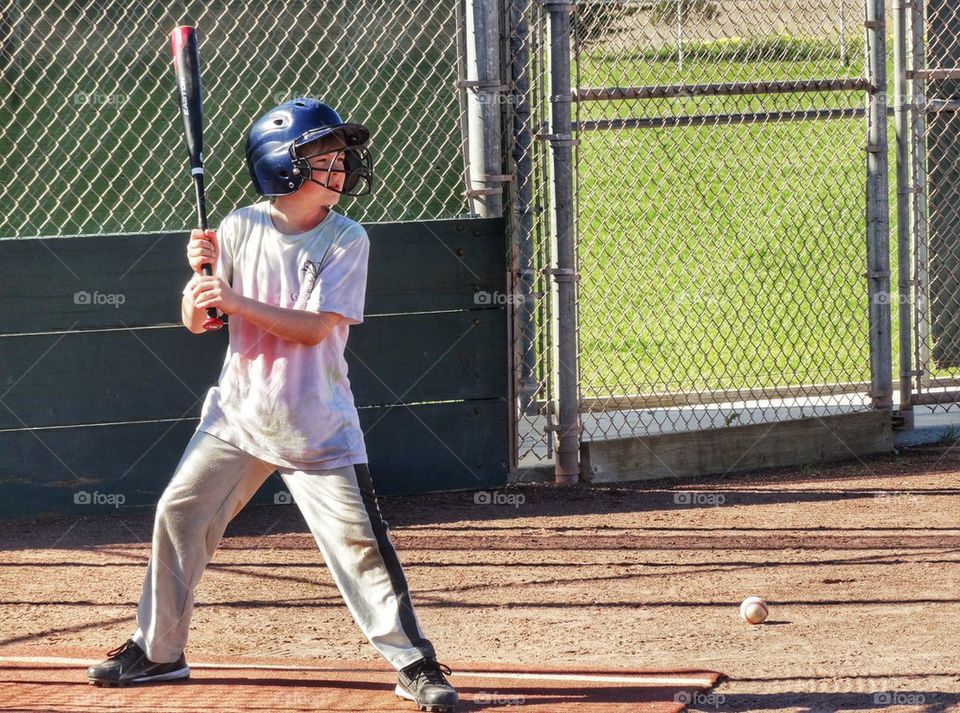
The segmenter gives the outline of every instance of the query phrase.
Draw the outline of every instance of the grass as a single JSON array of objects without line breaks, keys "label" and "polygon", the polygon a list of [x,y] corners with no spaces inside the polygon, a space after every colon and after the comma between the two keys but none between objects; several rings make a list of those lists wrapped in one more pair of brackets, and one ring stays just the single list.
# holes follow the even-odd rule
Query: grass
[{"label": "grass", "polygon": [[[869,380],[864,203],[865,179],[865,120],[845,120],[582,132],[579,152],[581,369],[584,395],[768,386]],[[578,67],[581,86],[628,86],[862,76],[862,65],[845,66],[820,43],[796,38],[774,38],[762,41],[727,41],[689,46],[683,71],[667,50],[620,54],[599,50],[586,53]],[[591,103],[580,106],[579,119],[716,114],[864,106],[862,91],[818,94],[717,97]],[[891,230],[891,259],[896,257],[896,225]]]},{"label": "grass", "polygon": [[[847,48],[846,57],[840,52],[839,43],[819,38],[801,37],[782,34],[763,37],[742,38],[732,37],[706,41],[688,40],[682,44],[684,56],[703,63],[732,62],[747,63],[760,62],[787,63],[832,62],[835,71],[841,60],[850,61],[846,58],[862,57],[864,42],[859,38],[852,40]],[[660,47],[639,47],[626,51],[605,49],[601,46],[587,51],[591,60],[614,61],[677,62],[679,55],[678,49],[674,43]]]}]

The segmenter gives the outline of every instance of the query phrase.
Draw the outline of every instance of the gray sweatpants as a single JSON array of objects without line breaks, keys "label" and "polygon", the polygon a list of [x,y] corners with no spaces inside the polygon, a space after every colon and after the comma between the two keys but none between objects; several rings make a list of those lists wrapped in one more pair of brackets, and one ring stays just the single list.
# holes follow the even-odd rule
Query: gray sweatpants
[{"label": "gray sweatpants", "polygon": [[154,663],[176,661],[186,644],[196,588],[204,570],[212,558],[226,528],[271,473],[278,470],[311,531],[348,608],[365,636],[394,668],[399,669],[426,656],[434,656],[433,645],[422,635],[413,609],[405,578],[378,506],[366,464],[317,472],[278,468],[208,434],[197,431],[189,443],[157,507],[150,559],[138,609],[138,629],[132,638]]}]

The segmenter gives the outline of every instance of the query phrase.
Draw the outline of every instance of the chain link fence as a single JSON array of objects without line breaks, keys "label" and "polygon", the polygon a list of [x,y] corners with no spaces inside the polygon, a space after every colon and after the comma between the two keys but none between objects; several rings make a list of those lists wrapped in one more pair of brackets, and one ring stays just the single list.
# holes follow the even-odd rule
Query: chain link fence
[{"label": "chain link fence", "polygon": [[[253,198],[242,156],[246,127],[264,110],[295,95],[317,95],[373,131],[377,189],[371,197],[343,204],[350,216],[365,222],[450,218],[473,213],[464,191],[472,126],[464,108],[473,89],[501,102],[513,266],[512,321],[516,464],[550,460],[559,428],[558,385],[563,374],[558,352],[558,211],[576,211],[580,406],[585,440],[737,425],[872,409],[879,397],[872,384],[878,359],[898,359],[878,352],[877,301],[894,297],[878,288],[877,246],[865,247],[871,217],[888,199],[870,202],[867,166],[882,148],[869,134],[872,100],[870,58],[890,28],[871,20],[867,0],[582,0],[572,5],[571,97],[576,190],[570,207],[556,200],[552,147],[564,139],[550,127],[562,98],[552,93],[551,15],[559,4],[537,0],[501,0],[504,54],[499,83],[468,82],[463,4],[328,2],[309,7],[286,1],[257,6],[241,3],[8,0],[0,5],[0,192],[8,208],[0,219],[0,238],[184,230],[193,215],[169,56],[169,31],[178,24],[195,24],[201,35],[210,213],[214,221]],[[958,141],[960,16],[945,0],[928,0],[910,9],[910,186],[910,311],[912,399],[950,408],[960,362]]]},{"label": "chain link fence", "polygon": [[579,177],[581,374],[587,438],[603,438],[735,425],[869,409],[870,369],[864,239],[866,69],[862,4],[845,0],[670,1],[590,4],[580,9],[577,64],[580,141]]},{"label": "chain link fence", "polygon": [[547,16],[540,4],[523,0],[508,0],[506,9],[507,47],[510,91],[506,94],[510,129],[507,153],[515,180],[510,183],[508,207],[511,228],[513,293],[514,392],[516,396],[516,438],[518,463],[535,463],[553,456],[552,430],[556,425],[556,302],[548,271],[556,262],[556,245],[552,235],[552,213],[554,205],[551,184],[549,147],[542,137],[549,132],[549,69]]},{"label": "chain link fence", "polygon": [[348,118],[371,127],[376,177],[374,195],[342,205],[353,218],[366,222],[450,218],[465,212],[460,101],[453,85],[459,77],[456,3],[358,1],[313,3],[165,2],[6,0],[0,4],[0,76],[3,88],[0,110],[0,199],[6,208],[0,218],[0,238],[181,230],[192,220],[185,155],[176,106],[168,34],[178,24],[193,24],[199,28],[205,115],[205,147],[210,213],[213,221],[254,198],[243,158],[245,134],[252,120],[279,102],[300,95],[318,96]]},{"label": "chain link fence", "polygon": [[[871,385],[871,304],[883,299],[868,282],[868,252],[865,246],[870,80],[867,60],[883,35],[865,29],[866,8],[860,0],[606,0],[573,5],[573,94],[577,147],[576,196],[579,284],[577,321],[583,439],[592,440],[727,426],[869,410],[876,405]],[[518,312],[520,407],[520,458],[550,455],[556,423],[555,288],[541,276],[553,265],[550,192],[533,190],[533,251],[543,257]],[[541,102],[542,111],[523,114],[533,134],[545,132],[550,100],[543,61],[529,63],[530,102]],[[548,44],[540,2],[528,7],[530,46]],[[539,146],[536,140],[524,155],[536,166]]]},{"label": "chain link fence", "polygon": [[956,410],[960,393],[960,233],[960,113],[960,12],[955,4],[937,0],[915,3],[907,17],[906,30],[910,33],[908,69],[910,100],[911,148],[909,182],[903,189],[912,197],[913,235],[912,269],[913,339],[913,370],[906,370],[913,378],[913,401],[935,410]]}]

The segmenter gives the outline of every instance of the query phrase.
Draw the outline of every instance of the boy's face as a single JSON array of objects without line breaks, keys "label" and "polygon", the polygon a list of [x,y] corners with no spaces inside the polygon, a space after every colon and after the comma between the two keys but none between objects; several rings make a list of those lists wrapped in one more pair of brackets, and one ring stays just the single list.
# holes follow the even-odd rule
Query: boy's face
[{"label": "boy's face", "polygon": [[297,195],[303,194],[303,198],[324,205],[332,206],[338,203],[345,180],[345,164],[342,150],[334,150],[323,153],[308,154],[307,158],[312,170],[311,180],[305,181],[301,188],[297,191]]}]

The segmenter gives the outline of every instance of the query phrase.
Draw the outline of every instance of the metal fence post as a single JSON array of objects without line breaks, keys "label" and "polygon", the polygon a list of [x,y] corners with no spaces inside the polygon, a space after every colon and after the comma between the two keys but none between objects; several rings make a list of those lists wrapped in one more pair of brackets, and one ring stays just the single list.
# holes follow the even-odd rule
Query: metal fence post
[{"label": "metal fence post", "polygon": [[500,23],[499,0],[466,0],[465,24],[467,41],[466,46],[467,81],[461,84],[467,89],[468,158],[468,183],[467,196],[474,214],[483,217],[497,217],[503,213],[503,181],[501,137],[501,93],[505,88],[500,79]]},{"label": "metal fence post", "polygon": [[914,426],[912,395],[913,362],[911,351],[911,311],[912,259],[910,239],[910,219],[911,213],[909,199],[911,193],[909,165],[910,157],[909,128],[909,113],[911,104],[907,95],[906,72],[906,35],[907,29],[905,0],[897,0],[893,9],[894,43],[894,68],[897,200],[897,241],[899,337],[899,427],[911,431]]},{"label": "metal fence post", "polygon": [[914,256],[913,325],[915,332],[914,354],[916,371],[914,377],[916,388],[923,388],[928,384],[930,359],[929,337],[930,329],[927,200],[927,158],[926,135],[927,131],[926,80],[916,72],[926,68],[926,54],[924,26],[924,0],[916,0],[911,4],[910,23],[910,61],[913,72],[911,82],[911,156],[913,203],[912,230],[914,245]]},{"label": "metal fence post", "polygon": [[891,331],[887,148],[887,102],[884,0],[868,0],[865,25],[867,29],[867,76],[871,86],[868,100],[867,191],[866,197],[868,310],[872,406],[876,409],[892,408],[892,354]]},{"label": "metal fence post", "polygon": [[573,5],[567,0],[541,0],[549,16],[551,134],[547,137],[551,147],[552,184],[554,195],[552,228],[556,237],[557,253],[556,266],[548,270],[557,285],[558,301],[557,351],[558,363],[558,404],[559,408],[558,439],[555,478],[557,483],[573,483],[579,479],[579,446],[580,440],[578,347],[577,340],[577,280],[574,208],[573,140],[571,74],[571,12]]}]

